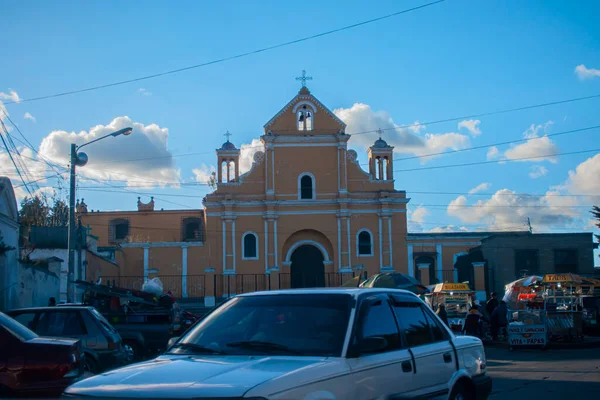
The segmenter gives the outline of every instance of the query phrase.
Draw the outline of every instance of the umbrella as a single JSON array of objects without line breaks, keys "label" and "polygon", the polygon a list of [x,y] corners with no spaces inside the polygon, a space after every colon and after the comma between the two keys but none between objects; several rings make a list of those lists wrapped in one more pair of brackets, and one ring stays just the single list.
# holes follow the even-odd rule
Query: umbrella
[{"label": "umbrella", "polygon": [[544,277],[540,276],[533,275],[524,277],[505,285],[505,294],[503,298],[504,301],[509,304],[513,304],[517,302],[518,294],[522,292],[522,288],[527,288],[533,286],[542,282],[543,278]]},{"label": "umbrella", "polygon": [[416,279],[408,275],[400,273],[384,273],[376,275],[367,285],[361,285],[361,287],[378,288],[391,288],[408,290],[416,294],[422,294],[427,293],[430,291]]}]

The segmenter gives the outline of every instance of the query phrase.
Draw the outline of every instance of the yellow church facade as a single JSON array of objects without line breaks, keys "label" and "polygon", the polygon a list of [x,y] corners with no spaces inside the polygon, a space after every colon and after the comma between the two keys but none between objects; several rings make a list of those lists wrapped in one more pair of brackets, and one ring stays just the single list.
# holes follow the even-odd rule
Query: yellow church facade
[{"label": "yellow church facade", "polygon": [[[118,279],[122,286],[140,286],[144,279],[159,276],[167,289],[179,297],[202,297],[209,306],[220,296],[243,291],[295,287],[338,286],[355,274],[368,274],[393,271],[419,276],[420,269],[432,268],[442,274],[442,255],[435,251],[444,240],[407,235],[407,196],[405,191],[395,189],[393,171],[393,148],[379,137],[368,150],[368,167],[365,171],[359,164],[356,151],[348,147],[350,136],[345,131],[346,125],[304,86],[266,125],[261,139],[262,148],[255,153],[251,169],[243,174],[239,172],[240,150],[228,139],[216,152],[218,167],[216,190],[206,196],[198,210],[155,210],[153,200],[149,203],[138,202],[138,210],[121,212],[88,212],[83,201],[78,210],[83,224],[98,238],[98,248],[119,265],[118,277],[95,269],[87,279]],[[468,251],[479,238],[459,241],[451,239],[444,259]],[[434,249],[429,265],[418,258],[428,255],[418,249]]]}]

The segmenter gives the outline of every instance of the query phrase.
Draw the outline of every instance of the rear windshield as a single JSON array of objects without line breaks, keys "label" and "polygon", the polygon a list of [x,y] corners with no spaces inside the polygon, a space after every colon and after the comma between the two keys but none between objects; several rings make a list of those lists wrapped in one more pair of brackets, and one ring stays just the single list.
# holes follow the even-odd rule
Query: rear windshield
[{"label": "rear windshield", "polygon": [[103,327],[105,329],[109,332],[116,332],[115,328],[107,321],[103,315],[94,308],[93,309],[92,307],[91,312],[99,321]]},{"label": "rear windshield", "polygon": [[0,312],[0,324],[11,333],[22,341],[27,341],[37,337],[38,335],[18,322],[12,318]]}]

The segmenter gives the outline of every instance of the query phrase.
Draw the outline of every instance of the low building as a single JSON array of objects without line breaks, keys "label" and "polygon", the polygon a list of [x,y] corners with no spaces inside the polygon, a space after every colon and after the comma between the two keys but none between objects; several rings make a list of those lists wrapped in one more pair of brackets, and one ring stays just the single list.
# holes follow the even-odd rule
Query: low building
[{"label": "low building", "polygon": [[0,177],[0,310],[5,310],[12,309],[19,288],[17,279],[19,247],[18,244],[19,231],[17,203],[11,181],[6,177]]}]

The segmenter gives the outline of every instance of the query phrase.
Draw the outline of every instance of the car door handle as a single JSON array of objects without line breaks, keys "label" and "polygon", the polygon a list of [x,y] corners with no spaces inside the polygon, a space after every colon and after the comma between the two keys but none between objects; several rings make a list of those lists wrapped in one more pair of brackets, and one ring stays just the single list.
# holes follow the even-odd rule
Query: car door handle
[{"label": "car door handle", "polygon": [[452,362],[452,358],[451,353],[445,353],[444,352],[443,357],[445,363],[449,363]]},{"label": "car door handle", "polygon": [[401,363],[402,369],[402,371],[406,373],[411,372],[412,372],[412,363],[409,361],[404,361]]}]

